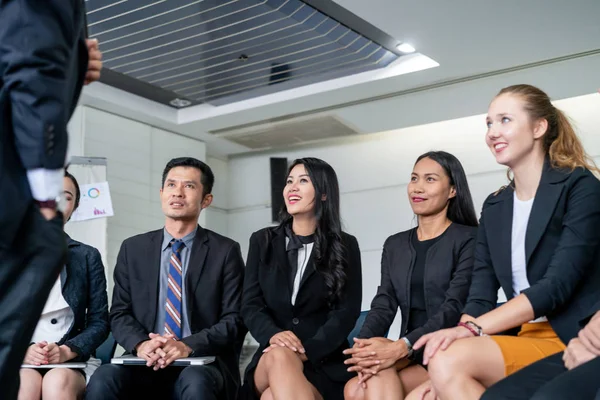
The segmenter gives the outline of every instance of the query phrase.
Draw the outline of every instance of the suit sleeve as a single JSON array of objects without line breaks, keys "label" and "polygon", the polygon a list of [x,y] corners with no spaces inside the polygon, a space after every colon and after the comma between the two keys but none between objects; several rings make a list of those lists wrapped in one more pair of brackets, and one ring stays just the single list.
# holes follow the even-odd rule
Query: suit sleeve
[{"label": "suit sleeve", "polygon": [[240,339],[243,328],[243,325],[240,313],[242,286],[244,278],[244,264],[239,245],[238,243],[233,243],[228,251],[224,262],[222,284],[223,290],[220,320],[212,326],[197,333],[182,339],[182,341],[192,349],[195,356],[206,356],[217,355],[231,348]]},{"label": "suit sleeve", "polygon": [[600,242],[600,181],[588,171],[584,171],[573,184],[567,195],[567,208],[563,221],[562,230],[559,241],[544,276],[529,288],[522,292],[531,302],[534,312],[535,318],[547,315],[558,309],[568,302],[576,289],[592,268],[596,268],[596,264],[592,262]]},{"label": "suit sleeve", "polygon": [[69,69],[75,46],[80,36],[83,18],[83,7],[75,0],[46,0],[42,3],[36,0],[0,0],[0,80],[10,103],[11,117],[17,151],[24,167],[28,170],[41,168],[51,170],[64,168],[67,146],[67,125],[70,109],[70,100],[68,96]]},{"label": "suit sleeve", "polygon": [[469,292],[473,268],[475,241],[475,237],[471,236],[461,245],[457,264],[448,288],[445,293],[445,299],[440,308],[429,318],[425,324],[406,335],[407,339],[414,344],[422,335],[455,325],[458,323]]},{"label": "suit sleeve", "polygon": [[471,283],[467,303],[462,313],[476,318],[492,310],[496,307],[500,285],[492,264],[487,241],[485,223],[485,211],[486,205],[484,204],[475,246],[475,253]]},{"label": "suit sleeve", "polygon": [[265,302],[259,279],[260,250],[259,233],[254,233],[250,239],[244,284],[243,288],[242,309],[242,317],[251,334],[258,342],[262,346],[266,346],[273,335],[282,331],[277,325],[270,315]]},{"label": "suit sleeve", "polygon": [[135,354],[135,347],[140,343],[149,339],[149,333],[137,320],[133,314],[130,286],[127,250],[127,240],[122,245],[117,258],[117,263],[114,272],[114,283],[112,303],[110,314],[111,329],[116,341],[128,352]]},{"label": "suit sleeve", "polygon": [[600,313],[600,301],[598,301],[592,308],[592,310],[590,314],[579,322],[581,328],[585,327],[596,313]]},{"label": "suit sleeve", "polygon": [[88,266],[88,280],[89,290],[87,294],[87,300],[88,308],[86,314],[86,328],[79,334],[64,343],[79,355],[72,361],[87,360],[92,353],[105,341],[109,333],[108,312],[108,308],[105,273],[100,254],[96,248],[91,253],[87,258]]},{"label": "suit sleeve", "polygon": [[347,339],[348,334],[352,331],[360,314],[362,298],[362,286],[361,257],[358,242],[354,237],[351,237],[347,246],[348,256],[346,289],[343,297],[337,307],[331,310],[326,321],[317,331],[313,337],[303,342],[307,357],[310,362],[316,365],[321,363],[332,351],[336,351]]},{"label": "suit sleeve", "polygon": [[398,307],[398,302],[395,290],[390,276],[391,258],[391,252],[389,249],[390,243],[388,239],[383,248],[381,263],[381,281],[376,294],[371,303],[371,307],[359,334],[359,338],[384,337],[388,331],[397,313]]}]

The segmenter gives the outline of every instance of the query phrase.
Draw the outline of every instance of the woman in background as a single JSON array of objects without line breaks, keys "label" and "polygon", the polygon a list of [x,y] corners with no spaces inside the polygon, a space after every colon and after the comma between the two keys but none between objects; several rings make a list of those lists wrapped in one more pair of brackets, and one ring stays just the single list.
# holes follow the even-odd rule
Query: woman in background
[{"label": "woman in background", "polygon": [[[67,236],[67,262],[50,293],[23,362],[30,367],[22,368],[20,374],[21,381],[18,400],[58,399],[62,400],[83,398],[87,380],[101,362],[93,357],[95,351],[107,338],[109,331],[106,283],[104,268],[98,250],[74,240]],[[74,176],[65,171],[64,184],[64,192],[67,204],[64,213],[65,224],[77,208],[80,200],[80,189]],[[55,368],[49,369],[40,367],[50,364],[60,364],[66,362],[87,362],[86,369]]]},{"label": "woman in background", "polygon": [[[422,399],[424,392],[430,398],[470,400],[480,398],[486,388],[507,376],[543,358],[563,351],[567,342],[576,337],[580,327],[579,322],[586,317],[597,300],[600,283],[600,202],[600,183],[591,171],[598,171],[588,156],[567,117],[552,104],[547,94],[531,85],[516,85],[502,89],[491,103],[486,120],[487,128],[486,143],[499,164],[506,165],[515,176],[510,185],[489,196],[483,206],[477,241],[471,289],[459,326],[424,335],[415,345],[415,349],[426,345],[423,362],[428,363],[432,386],[427,384],[415,392],[415,399]],[[501,286],[508,299],[504,305],[496,307],[497,293]],[[497,334],[516,328],[519,336]]]},{"label": "woman in background", "polygon": [[[421,155],[415,163],[407,189],[411,207],[418,220],[418,227],[393,235],[387,239],[383,248],[381,272],[381,283],[362,328],[353,348],[346,351],[352,357],[345,362],[351,366],[348,370],[358,372],[358,376],[349,381],[345,389],[345,400],[400,400],[412,390],[428,379],[427,371],[422,365],[421,353],[413,353],[412,346],[422,335],[457,324],[468,295],[471,279],[477,222],[473,204],[465,173],[459,160],[451,154],[440,150]],[[399,306],[402,317],[401,339],[394,341],[384,338],[396,315]]]},{"label": "woman in background", "polygon": [[348,346],[347,337],[352,330],[360,313],[362,289],[360,249],[355,238],[341,230],[338,181],[334,169],[324,161],[314,158],[305,158],[294,161],[290,168],[283,193],[286,209],[280,226],[262,229],[251,236],[245,276],[241,314],[247,327],[260,346],[245,373],[245,393],[252,398],[283,400],[334,400],[343,398],[343,388],[350,375],[345,369],[343,352]]}]

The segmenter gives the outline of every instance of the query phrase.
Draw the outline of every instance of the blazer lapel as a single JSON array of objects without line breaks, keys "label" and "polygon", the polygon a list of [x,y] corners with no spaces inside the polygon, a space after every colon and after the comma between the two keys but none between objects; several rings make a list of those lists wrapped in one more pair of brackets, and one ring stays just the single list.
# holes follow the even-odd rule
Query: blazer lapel
[{"label": "blazer lapel", "polygon": [[281,227],[274,230],[274,235],[271,240],[270,247],[272,255],[269,259],[265,260],[270,268],[274,268],[278,276],[277,280],[281,282],[281,286],[278,287],[283,290],[284,286],[286,291],[286,298],[291,299],[292,289],[289,284],[290,278],[291,268],[289,264],[286,247],[286,239],[285,230]]},{"label": "blazer lapel", "polygon": [[526,266],[528,264],[533,252],[541,239],[551,218],[564,187],[561,183],[568,178],[569,175],[563,171],[552,168],[547,160],[545,166],[539,186],[536,193],[530,216],[528,222],[525,240]]},{"label": "blazer lapel", "polygon": [[488,247],[490,252],[491,259],[498,260],[498,263],[494,267],[497,273],[501,285],[508,299],[513,298],[512,281],[512,269],[511,250],[513,203],[514,205],[512,183],[511,184],[504,189],[489,201],[489,207],[486,211],[486,215]]},{"label": "blazer lapel", "polygon": [[160,285],[159,278],[159,274],[161,266],[161,261],[162,243],[164,235],[164,230],[158,230],[152,235],[146,252],[149,255],[145,273],[148,277],[149,288],[148,292],[148,303],[150,306],[148,307],[151,325],[154,326],[156,319],[158,295]]},{"label": "blazer lapel", "polygon": [[316,271],[314,259],[314,247],[313,245],[313,249],[311,252],[309,260],[300,282],[299,291],[301,290],[303,286],[308,280]]},{"label": "blazer lapel", "polygon": [[197,287],[200,281],[201,275],[204,268],[209,249],[207,232],[201,227],[199,225],[193,244],[187,268],[185,279],[186,300],[188,313],[188,320],[191,328],[192,324],[192,314],[193,304],[192,300]]}]

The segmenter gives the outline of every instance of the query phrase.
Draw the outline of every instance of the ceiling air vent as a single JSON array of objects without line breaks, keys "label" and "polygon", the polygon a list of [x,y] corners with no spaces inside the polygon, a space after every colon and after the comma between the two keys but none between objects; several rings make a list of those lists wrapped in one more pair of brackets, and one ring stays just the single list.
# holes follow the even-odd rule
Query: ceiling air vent
[{"label": "ceiling air vent", "polygon": [[271,122],[249,125],[242,127],[212,131],[210,132],[216,136],[224,138],[254,150],[279,148],[310,143],[323,140],[353,136],[361,133],[351,128],[333,116],[321,116],[315,117],[277,122]]}]

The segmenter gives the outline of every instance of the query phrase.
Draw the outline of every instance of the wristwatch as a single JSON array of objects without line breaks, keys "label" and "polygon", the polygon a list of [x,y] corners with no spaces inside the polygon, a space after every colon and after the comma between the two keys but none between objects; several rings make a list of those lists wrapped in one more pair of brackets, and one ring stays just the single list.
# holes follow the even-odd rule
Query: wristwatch
[{"label": "wristwatch", "polygon": [[408,350],[408,354],[407,357],[411,357],[414,351],[413,352],[413,347],[410,341],[410,340],[405,337],[401,337],[401,341],[402,339],[404,341],[406,345]]}]

